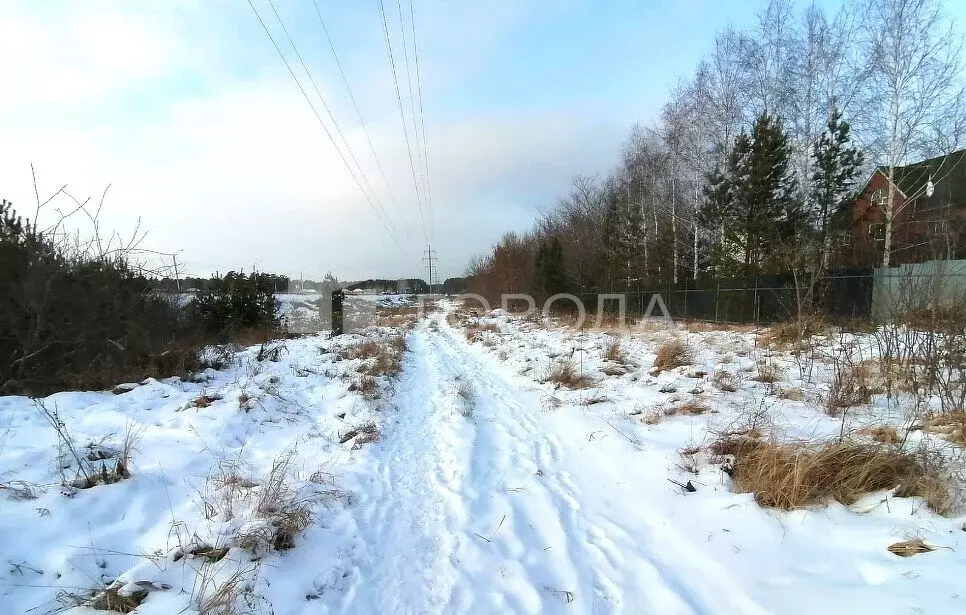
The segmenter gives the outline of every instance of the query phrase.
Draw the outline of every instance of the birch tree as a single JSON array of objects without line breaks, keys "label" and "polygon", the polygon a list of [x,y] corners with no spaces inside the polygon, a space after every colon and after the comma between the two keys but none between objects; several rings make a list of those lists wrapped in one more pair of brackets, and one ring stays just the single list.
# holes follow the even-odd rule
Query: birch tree
[{"label": "birch tree", "polygon": [[869,128],[871,145],[888,181],[884,204],[880,205],[884,215],[884,242],[881,262],[883,267],[891,265],[892,237],[897,217],[912,200],[907,198],[898,204],[895,170],[915,157],[925,157],[947,152],[936,152],[935,128],[944,118],[957,115],[961,104],[961,57],[962,43],[945,14],[940,0],[867,0],[867,35],[863,41],[868,62],[867,112],[874,122]]}]

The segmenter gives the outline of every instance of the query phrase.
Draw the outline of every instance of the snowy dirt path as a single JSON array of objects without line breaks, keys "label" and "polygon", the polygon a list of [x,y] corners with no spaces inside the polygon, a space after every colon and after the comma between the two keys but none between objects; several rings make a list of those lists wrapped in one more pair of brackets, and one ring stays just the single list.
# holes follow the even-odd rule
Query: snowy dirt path
[{"label": "snowy dirt path", "polygon": [[355,555],[354,585],[328,607],[334,612],[357,613],[764,613],[731,577],[657,511],[641,506],[641,495],[621,492],[627,489],[667,489],[661,459],[652,478],[635,472],[635,480],[627,481],[627,469],[587,445],[587,435],[601,428],[594,418],[558,418],[538,393],[447,325],[443,315],[437,315],[414,329],[395,396],[396,423],[385,428],[372,481],[354,509],[361,548]]}]

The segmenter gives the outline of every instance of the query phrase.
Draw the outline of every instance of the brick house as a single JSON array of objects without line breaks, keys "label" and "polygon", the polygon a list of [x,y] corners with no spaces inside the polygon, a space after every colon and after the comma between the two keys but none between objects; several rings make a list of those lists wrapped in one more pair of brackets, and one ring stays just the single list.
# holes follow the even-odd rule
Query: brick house
[{"label": "brick house", "polygon": [[[920,262],[938,258],[966,258],[966,148],[950,154],[894,168],[895,200],[890,265]],[[873,173],[852,204],[850,228],[839,235],[835,261],[840,267],[874,267],[881,266],[885,235],[885,209],[888,192],[888,169],[880,166]]]}]

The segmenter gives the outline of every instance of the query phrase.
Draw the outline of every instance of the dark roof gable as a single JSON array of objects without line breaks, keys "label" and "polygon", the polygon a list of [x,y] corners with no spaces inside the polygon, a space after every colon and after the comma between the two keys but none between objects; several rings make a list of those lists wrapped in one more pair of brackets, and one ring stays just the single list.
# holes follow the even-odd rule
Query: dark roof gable
[{"label": "dark roof gable", "polygon": [[[966,148],[949,154],[900,167],[894,168],[894,179],[896,187],[909,199],[915,200],[928,208],[937,208],[950,205],[966,207]],[[933,194],[927,197],[926,188],[929,181],[933,181]],[[888,167],[879,167],[877,171],[888,178]]]}]

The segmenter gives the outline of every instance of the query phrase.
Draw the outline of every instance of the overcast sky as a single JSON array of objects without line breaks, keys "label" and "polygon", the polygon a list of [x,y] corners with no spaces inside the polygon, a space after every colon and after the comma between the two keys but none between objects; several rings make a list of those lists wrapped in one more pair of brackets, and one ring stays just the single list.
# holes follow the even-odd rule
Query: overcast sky
[{"label": "overcast sky", "polygon": [[[130,233],[139,217],[148,233],[144,247],[178,254],[183,269],[198,275],[244,267],[317,278],[330,270],[341,278],[425,276],[421,257],[425,242],[376,0],[317,0],[395,198],[388,194],[322,33],[313,0],[274,1],[398,234],[400,248],[376,218],[258,23],[247,0],[0,0],[0,195],[31,216],[35,205],[29,165],[35,164],[42,197],[67,183],[75,196],[99,195],[111,183],[101,218],[104,229]],[[670,87],[710,49],[714,32],[728,25],[748,26],[764,2],[745,0],[414,0],[433,209],[424,214],[445,277],[462,274],[469,259],[483,251],[506,230],[527,230],[537,211],[554,203],[575,173],[603,173],[617,162],[619,146],[633,122],[650,123]],[[252,0],[313,98],[315,93],[287,43],[267,0]],[[408,97],[395,0],[385,0],[404,100]]]}]

